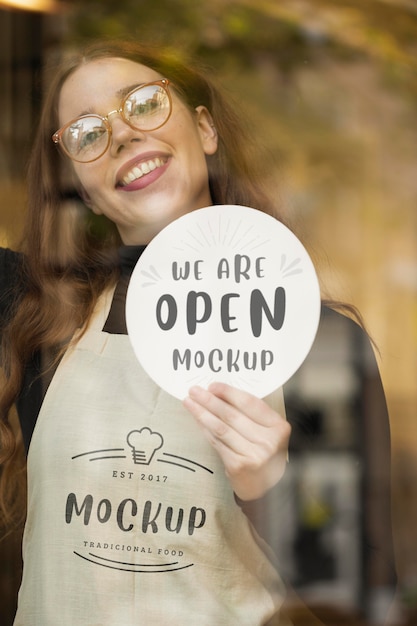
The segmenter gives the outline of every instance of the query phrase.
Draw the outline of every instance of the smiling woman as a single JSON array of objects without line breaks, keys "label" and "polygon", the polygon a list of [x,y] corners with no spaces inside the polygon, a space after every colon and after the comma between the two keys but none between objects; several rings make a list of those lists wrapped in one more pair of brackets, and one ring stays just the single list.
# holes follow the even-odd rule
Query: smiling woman
[{"label": "smiling woman", "polygon": [[[178,62],[172,55],[149,51],[136,44],[114,43],[91,46],[57,70],[46,98],[29,169],[28,217],[21,251],[0,251],[0,291],[3,377],[0,397],[1,475],[1,507],[6,518],[13,500],[15,439],[8,419],[11,406],[16,403],[27,454],[28,491],[26,532],[23,545],[24,569],[15,626],[66,626],[160,624],[182,624],[260,626],[274,617],[281,626],[288,623],[281,610],[286,591],[277,564],[253,510],[261,512],[272,499],[282,511],[292,414],[283,390],[264,400],[224,383],[213,383],[206,390],[193,385],[183,403],[160,389],[139,365],[126,334],[125,293],[135,264],[149,242],[173,220],[205,206],[229,204],[248,206],[278,217],[277,209],[264,190],[255,148],[242,128],[236,112],[204,73]],[[365,334],[351,322],[323,306],[321,330],[336,318],[355,331],[355,342],[364,346],[364,358],[374,373],[375,362]],[[385,403],[379,387],[382,432],[386,426]],[[249,271],[240,252],[236,276]],[[378,554],[390,549],[376,538],[372,543]],[[260,358],[261,367],[268,367],[267,351]]]},{"label": "smiling woman", "polygon": [[[217,136],[208,109],[201,105],[193,109],[187,106],[173,90],[172,96],[163,82],[164,78],[156,71],[127,59],[99,59],[85,63],[70,75],[62,87],[59,105],[59,118],[64,127],[54,135],[74,162],[73,167],[84,197],[93,211],[104,215],[115,223],[124,244],[145,244],[173,219],[191,211],[211,204],[207,170],[206,155],[214,154],[217,148]],[[158,105],[138,114],[134,112],[139,100],[151,98]],[[88,124],[85,130],[86,118],[106,125],[107,142],[102,144],[103,132],[95,125],[93,135]],[[120,103],[119,95],[133,84],[143,85],[133,91]],[[95,112],[96,118],[83,115],[83,111]],[[70,142],[69,131],[77,140]],[[111,108],[104,118],[98,116]]]}]

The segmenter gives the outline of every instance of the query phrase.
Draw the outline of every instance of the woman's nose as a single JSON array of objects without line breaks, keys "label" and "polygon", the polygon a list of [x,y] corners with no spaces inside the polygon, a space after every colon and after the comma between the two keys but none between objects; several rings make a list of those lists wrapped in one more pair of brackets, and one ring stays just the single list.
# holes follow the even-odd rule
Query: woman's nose
[{"label": "woman's nose", "polygon": [[126,122],[118,112],[119,111],[115,111],[110,114],[112,117],[109,121],[111,125],[112,129],[110,148],[111,153],[115,155],[119,154],[121,150],[129,143],[136,141],[141,141],[145,138],[145,134],[141,131],[133,128],[128,124]]}]

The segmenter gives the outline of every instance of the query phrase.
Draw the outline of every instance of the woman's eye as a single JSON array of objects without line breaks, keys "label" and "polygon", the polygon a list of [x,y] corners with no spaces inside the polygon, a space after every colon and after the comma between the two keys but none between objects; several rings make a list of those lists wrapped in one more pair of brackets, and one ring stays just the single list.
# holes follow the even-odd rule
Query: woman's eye
[{"label": "woman's eye", "polygon": [[105,128],[98,128],[100,129],[91,130],[82,134],[79,147],[81,150],[89,147],[103,137],[106,132]]},{"label": "woman's eye", "polygon": [[131,107],[129,112],[130,116],[141,116],[146,114],[151,111],[154,107],[155,109],[155,104],[151,101],[139,101],[141,102],[137,102],[133,103]]}]

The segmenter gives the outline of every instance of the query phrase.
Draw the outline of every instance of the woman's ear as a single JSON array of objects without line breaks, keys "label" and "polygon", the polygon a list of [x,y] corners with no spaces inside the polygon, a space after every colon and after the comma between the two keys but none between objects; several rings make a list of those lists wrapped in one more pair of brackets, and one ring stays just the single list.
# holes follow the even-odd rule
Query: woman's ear
[{"label": "woman's ear", "polygon": [[197,119],[197,124],[200,135],[203,148],[206,155],[211,155],[216,152],[218,145],[218,135],[211,115],[206,107],[201,105],[201,106],[196,107]]}]

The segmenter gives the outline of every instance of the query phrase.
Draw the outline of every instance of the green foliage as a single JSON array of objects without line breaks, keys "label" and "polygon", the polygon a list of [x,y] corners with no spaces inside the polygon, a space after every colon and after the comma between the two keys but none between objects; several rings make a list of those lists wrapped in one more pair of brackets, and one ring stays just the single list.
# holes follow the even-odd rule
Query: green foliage
[{"label": "green foliage", "polygon": [[161,43],[181,49],[207,60],[220,69],[232,59],[241,67],[256,66],[259,55],[268,56],[287,76],[304,63],[318,63],[326,54],[345,61],[368,58],[379,64],[387,76],[417,94],[416,75],[417,8],[406,0],[307,0],[301,3],[288,0],[156,0],[74,0],[68,39],[89,39],[99,37],[133,37],[154,43]]}]

